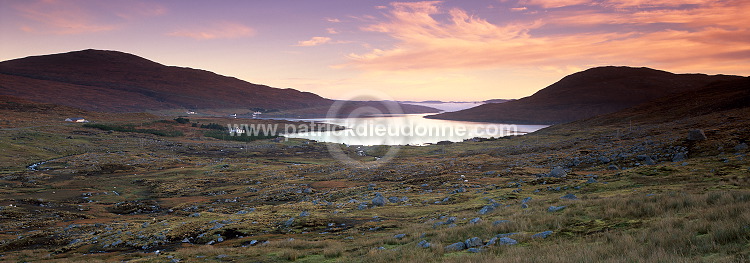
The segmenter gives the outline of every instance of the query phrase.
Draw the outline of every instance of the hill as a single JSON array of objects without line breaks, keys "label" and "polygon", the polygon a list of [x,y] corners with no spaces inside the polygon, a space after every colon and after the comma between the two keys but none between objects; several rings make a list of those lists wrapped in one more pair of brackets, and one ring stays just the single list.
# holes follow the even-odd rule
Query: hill
[{"label": "hill", "polygon": [[[236,78],[219,75],[209,71],[165,65],[134,55],[117,51],[89,50],[29,57],[0,62],[0,95],[9,95],[38,102],[66,105],[88,110],[111,112],[131,112],[154,111],[172,109],[244,109],[259,108],[277,111],[331,106],[333,101],[309,92],[304,92],[292,89],[281,89],[247,82]],[[408,109],[421,113],[438,111],[425,107],[412,107]]]},{"label": "hill", "polygon": [[633,106],[664,96],[701,87],[717,81],[734,80],[742,78],[737,76],[694,74],[676,74],[664,71],[646,68],[619,67],[609,66],[590,69],[570,75],[528,97],[500,104],[494,103],[481,105],[470,109],[428,116],[428,118],[471,121],[516,123],[521,124],[555,124],[573,121],[613,112]]},{"label": "hill", "polygon": [[750,76],[733,80],[716,82],[703,87],[663,97],[619,111],[569,123],[562,126],[576,127],[580,128],[587,127],[609,125],[628,125],[659,124],[678,121],[689,118],[705,116],[715,119],[712,115],[730,112],[750,107]]}]

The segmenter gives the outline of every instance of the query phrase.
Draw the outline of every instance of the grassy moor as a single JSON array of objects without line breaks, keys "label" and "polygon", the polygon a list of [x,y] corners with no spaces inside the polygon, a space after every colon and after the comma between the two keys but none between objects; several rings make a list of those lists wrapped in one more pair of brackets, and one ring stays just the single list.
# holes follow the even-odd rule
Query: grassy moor
[{"label": "grassy moor", "polygon": [[316,263],[492,263],[496,262],[609,263],[730,263],[750,261],[750,0],[707,1],[579,0],[208,1],[204,0],[1,0],[0,11],[0,262],[118,262],[141,263],[183,262]]}]

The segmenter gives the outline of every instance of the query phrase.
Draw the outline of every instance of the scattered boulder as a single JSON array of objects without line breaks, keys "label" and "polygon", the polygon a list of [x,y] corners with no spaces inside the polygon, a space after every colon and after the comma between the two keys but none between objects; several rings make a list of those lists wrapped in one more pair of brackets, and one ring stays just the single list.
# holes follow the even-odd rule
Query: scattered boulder
[{"label": "scattered boulder", "polygon": [[735,151],[741,151],[746,150],[748,149],[748,145],[746,143],[743,143],[736,145],[734,148]]},{"label": "scattered boulder", "polygon": [[594,178],[589,178],[585,183],[590,184],[599,182]]},{"label": "scattered boulder", "polygon": [[478,217],[476,218],[471,219],[469,223],[472,224],[477,224],[481,222],[482,220],[482,219]]},{"label": "scattered boulder", "polygon": [[553,231],[543,231],[545,232],[538,233],[531,236],[533,238],[546,238],[553,234]]},{"label": "scattered boulder", "polygon": [[556,212],[564,209],[565,208],[567,207],[565,206],[551,206],[548,208],[548,212]]},{"label": "scattered boulder", "polygon": [[557,177],[555,178],[566,177],[567,175],[567,173],[564,168],[557,166],[559,167],[554,167],[549,173],[548,175],[551,177]]},{"label": "scattered boulder", "polygon": [[483,215],[484,215],[490,212],[494,211],[495,208],[493,206],[487,205],[483,207],[479,210],[478,214]]},{"label": "scattered boulder", "polygon": [[136,214],[155,213],[161,211],[161,208],[156,201],[152,200],[138,200],[134,201],[129,201],[121,202],[117,203],[112,206],[107,208],[107,211],[117,214]]},{"label": "scattered boulder", "polygon": [[407,234],[398,234],[394,235],[394,238],[397,239],[401,239],[407,236],[405,235]]},{"label": "scattered boulder", "polygon": [[480,248],[469,248],[467,251],[471,253],[478,253],[482,251]]},{"label": "scattered boulder", "polygon": [[645,155],[638,155],[636,158],[640,161],[641,161],[646,165],[655,165],[656,163],[651,156]]},{"label": "scattered boulder", "polygon": [[611,159],[607,157],[603,156],[601,156],[597,158],[598,161],[602,163],[607,163],[611,162]]},{"label": "scattered boulder", "polygon": [[492,204],[482,207],[478,213],[481,215],[484,215],[493,211],[498,207],[501,205],[497,203],[492,203]]},{"label": "scattered boulder", "polygon": [[444,249],[447,251],[460,251],[466,249],[466,244],[463,242],[458,242],[447,246]]},{"label": "scattered boulder", "polygon": [[258,245],[260,242],[257,240],[252,240],[248,242],[247,241],[242,243],[244,247],[245,246],[251,246]]},{"label": "scattered boulder", "polygon": [[559,198],[561,199],[574,200],[578,200],[578,197],[576,195],[572,194],[569,194],[565,195]]},{"label": "scattered boulder", "polygon": [[401,199],[397,197],[393,196],[392,196],[388,198],[388,201],[392,203],[396,203],[400,202]]},{"label": "scattered boulder", "polygon": [[607,169],[610,170],[619,170],[619,167],[617,165],[611,164],[613,165],[609,165]]},{"label": "scattered boulder", "polygon": [[293,225],[295,218],[293,217],[287,220],[283,223],[285,227],[291,227]]},{"label": "scattered boulder", "polygon": [[442,225],[449,225],[447,226],[452,227],[456,225],[454,224],[457,219],[456,217],[450,217],[444,222],[437,222],[432,226],[435,227]]},{"label": "scattered boulder", "polygon": [[430,243],[425,240],[421,240],[423,241],[420,241],[417,245],[422,248],[429,248],[431,247],[431,243]]},{"label": "scattered boulder", "polygon": [[498,238],[509,237],[515,235],[519,233],[502,233],[504,234],[499,234],[495,236]]},{"label": "scattered boulder", "polygon": [[515,245],[519,242],[511,238],[507,237],[502,237],[498,239],[497,239],[496,243],[502,245]]},{"label": "scattered boulder", "polygon": [[466,247],[468,248],[481,246],[484,244],[482,240],[478,237],[473,237],[469,239],[468,239],[464,242]]},{"label": "scattered boulder", "polygon": [[681,162],[687,159],[687,153],[685,152],[679,152],[675,154],[674,154],[672,158],[672,162]]},{"label": "scattered boulder", "polygon": [[386,202],[386,200],[380,193],[376,193],[376,197],[372,199],[372,201],[371,202],[373,206],[385,206]]},{"label": "scattered boulder", "polygon": [[688,133],[687,140],[692,141],[699,141],[706,140],[707,138],[703,130],[699,129],[693,129],[695,130],[690,130]]}]

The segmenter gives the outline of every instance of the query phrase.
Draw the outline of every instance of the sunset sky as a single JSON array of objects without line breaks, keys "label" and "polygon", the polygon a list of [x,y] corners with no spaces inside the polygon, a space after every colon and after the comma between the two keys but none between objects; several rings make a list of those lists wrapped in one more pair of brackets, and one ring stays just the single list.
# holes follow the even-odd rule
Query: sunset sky
[{"label": "sunset sky", "polygon": [[679,73],[696,73],[750,75],[750,1],[657,0],[465,0],[399,2],[364,0],[139,1],[29,1],[0,0],[0,60],[86,49],[116,50],[138,55],[163,64],[203,69],[264,85],[310,91],[329,98],[340,98],[350,90],[371,89],[382,91],[399,100],[456,100],[465,101],[528,96],[570,73],[601,65],[645,66]]}]

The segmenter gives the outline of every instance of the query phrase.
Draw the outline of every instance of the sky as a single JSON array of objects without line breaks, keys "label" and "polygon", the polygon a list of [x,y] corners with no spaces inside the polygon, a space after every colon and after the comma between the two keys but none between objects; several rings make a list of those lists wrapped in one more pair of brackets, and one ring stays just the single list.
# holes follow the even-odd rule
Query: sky
[{"label": "sky", "polygon": [[133,54],[167,65],[202,69],[254,83],[313,92],[327,98],[342,99],[353,92],[374,90],[398,100],[476,101],[501,98],[519,98],[528,96],[569,74],[593,67],[611,65],[655,68],[677,73],[692,73],[750,75],[750,8],[750,0],[711,1],[703,0],[456,0],[434,1],[312,0],[139,1],[41,0],[0,0],[0,60],[88,49],[116,50]]}]

